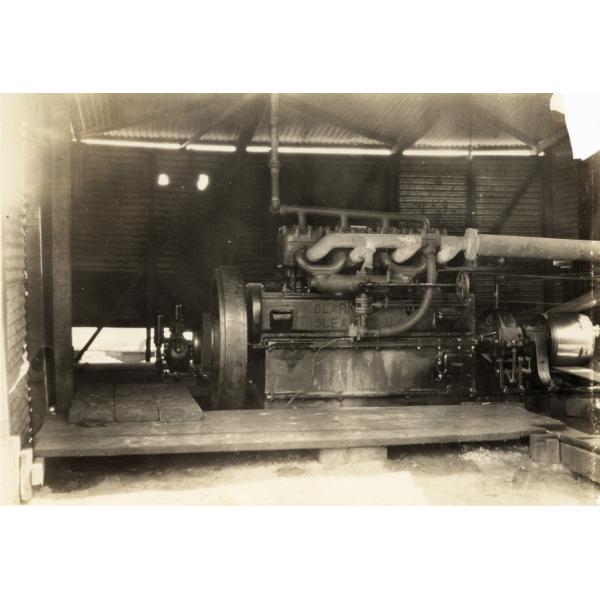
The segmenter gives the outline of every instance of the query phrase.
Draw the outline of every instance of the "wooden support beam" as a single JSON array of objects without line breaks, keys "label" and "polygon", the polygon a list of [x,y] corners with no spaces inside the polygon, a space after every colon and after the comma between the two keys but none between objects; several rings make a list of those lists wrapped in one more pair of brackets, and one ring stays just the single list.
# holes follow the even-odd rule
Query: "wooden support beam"
[{"label": "wooden support beam", "polygon": [[539,142],[535,146],[535,153],[539,154],[546,151],[560,143],[565,140],[569,137],[568,131],[564,128],[562,128],[551,134]]},{"label": "wooden support beam", "polygon": [[[375,184],[380,173],[379,165],[375,164],[372,164],[370,170],[366,174],[364,179],[356,195],[353,200],[352,206],[363,209],[365,197],[368,193],[369,189]],[[385,168],[382,160],[381,168]]]},{"label": "wooden support beam", "polygon": [[242,229],[244,225],[244,188],[243,184],[244,176],[244,170],[248,157],[246,151],[268,106],[268,96],[262,95],[254,98],[249,107],[248,111],[240,115],[242,120],[239,134],[236,145],[236,152],[230,156],[230,160],[225,160],[218,173],[222,173],[228,168],[227,174],[232,187],[232,192],[233,209],[231,215],[233,219],[232,227],[235,233],[231,246],[231,262],[238,262],[240,257],[240,244]]},{"label": "wooden support beam", "polygon": [[[592,200],[588,184],[589,180],[588,171],[589,164],[586,161],[578,160],[573,161],[577,179],[577,197],[578,239],[588,240],[592,239],[593,220],[592,207]],[[589,274],[591,280],[575,282],[573,288],[574,295],[579,295],[587,292],[591,290],[593,281],[591,278],[594,272],[594,265],[589,262],[577,261],[573,263],[573,269],[579,272],[584,272]]]},{"label": "wooden support beam", "polygon": [[465,209],[465,217],[466,227],[476,227],[476,179],[473,161],[472,157],[469,154],[467,169],[467,195]]},{"label": "wooden support beam", "polygon": [[490,233],[500,233],[505,223],[519,203],[531,184],[541,171],[541,166],[542,164],[539,158],[529,160],[535,160],[535,164],[531,172],[525,179],[521,185],[496,221],[490,229]]},{"label": "wooden support beam", "polygon": [[[248,107],[246,118],[241,124],[240,133],[236,144],[237,152],[240,153],[245,151],[246,147],[250,144],[263,115],[268,106],[268,95],[260,95],[251,99],[252,101]],[[246,101],[243,106],[246,107]]]},{"label": "wooden support beam", "polygon": [[475,116],[501,130],[511,135],[524,143],[533,149],[537,147],[538,141],[519,129],[499,117],[488,111],[488,110],[472,100],[468,99],[467,104],[461,105],[461,111],[470,116]]},{"label": "wooden support beam", "polygon": [[123,305],[135,289],[136,286],[143,276],[145,272],[141,271],[129,282],[129,284],[115,302],[101,323],[83,347],[74,358],[75,363],[79,362],[85,353],[105,326]]},{"label": "wooden support beam", "polygon": [[438,114],[434,112],[432,105],[428,103],[425,108],[424,114],[422,118],[420,126],[415,133],[413,133],[410,140],[403,140],[403,142],[397,141],[391,149],[392,155],[397,155],[401,156],[404,150],[410,148],[429,132],[434,125],[435,125],[439,118]]},{"label": "wooden support beam", "polygon": [[[214,102],[218,98],[219,94],[206,94],[206,98],[201,101],[195,100],[180,107],[176,108],[172,106],[164,109],[144,113],[142,112],[134,117],[129,119],[119,118],[115,119],[110,125],[101,127],[91,128],[87,128],[83,127],[79,130],[74,124],[73,128],[77,132],[78,130],[81,137],[91,137],[109,132],[115,130],[132,127],[158,119],[171,117],[177,115],[182,115],[201,110]],[[82,114],[78,117],[82,119]]]},{"label": "wooden support beam", "polygon": [[[544,237],[554,237],[554,221],[553,217],[554,213],[553,180],[554,158],[552,154],[548,154],[538,158],[542,163],[542,196],[543,228],[542,232]],[[545,280],[543,284],[545,306],[552,305],[556,302],[555,283],[553,280]]]},{"label": "wooden support beam", "polygon": [[387,171],[389,187],[388,205],[385,209],[392,212],[399,212],[399,181],[400,165],[402,158],[401,154],[393,154],[389,157],[387,165],[388,167]]},{"label": "wooden support beam", "polygon": [[190,145],[199,141],[201,137],[220,124],[232,117],[239,114],[242,110],[248,106],[248,103],[256,98],[256,94],[242,94],[240,98],[235,101],[212,119],[205,123],[191,135],[189,139],[182,144],[181,149],[185,149]]},{"label": "wooden support beam", "polygon": [[71,260],[71,153],[70,106],[67,95],[58,94],[48,97],[50,121],[48,129],[48,137],[50,164],[50,174],[48,186],[51,203],[49,208],[50,232],[49,246],[50,254],[46,266],[51,278],[50,301],[50,319],[52,327],[51,349],[53,357],[52,371],[57,411],[67,413],[73,397],[72,303]]},{"label": "wooden support beam", "polygon": [[148,218],[146,236],[147,236],[146,251],[146,312],[145,316],[146,326],[146,347],[145,358],[146,362],[150,362],[151,356],[151,332],[156,316],[157,309],[156,302],[156,271],[157,267],[156,244],[157,231],[156,216],[156,206],[155,192],[156,186],[155,175],[158,171],[157,158],[156,153],[152,153],[149,157],[148,168]]},{"label": "wooden support beam", "polygon": [[542,181],[543,203],[543,233],[544,237],[553,237],[553,232],[554,226],[553,219],[554,209],[553,186],[553,179],[554,159],[552,155],[548,155],[538,159],[542,161]]},{"label": "wooden support beam", "polygon": [[102,325],[98,326],[88,340],[77,354],[74,359],[74,363],[78,363],[96,339],[103,329],[105,327]]}]

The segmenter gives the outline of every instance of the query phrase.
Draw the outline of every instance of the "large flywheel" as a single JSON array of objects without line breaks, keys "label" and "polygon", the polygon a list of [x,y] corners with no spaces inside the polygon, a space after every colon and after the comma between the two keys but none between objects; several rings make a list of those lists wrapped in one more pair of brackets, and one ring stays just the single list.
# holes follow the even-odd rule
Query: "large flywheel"
[{"label": "large flywheel", "polygon": [[209,300],[210,313],[203,316],[201,343],[201,355],[202,371],[210,377],[211,405],[213,409],[224,410],[245,408],[247,393],[248,331],[245,285],[239,269],[232,267],[220,267],[214,271]]}]

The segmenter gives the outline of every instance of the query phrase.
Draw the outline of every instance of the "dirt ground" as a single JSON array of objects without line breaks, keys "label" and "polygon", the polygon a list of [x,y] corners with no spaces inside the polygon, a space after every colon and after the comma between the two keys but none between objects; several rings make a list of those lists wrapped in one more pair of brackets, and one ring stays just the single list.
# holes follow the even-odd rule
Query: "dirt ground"
[{"label": "dirt ground", "polygon": [[329,467],[319,463],[315,452],[294,452],[197,455],[147,456],[119,458],[71,459],[54,459],[47,462],[46,485],[35,493],[32,505],[403,505],[600,505],[600,486],[575,476],[559,465],[545,466],[529,460],[527,445],[503,444],[491,446],[470,445],[420,448],[392,448],[389,452],[389,460]]}]

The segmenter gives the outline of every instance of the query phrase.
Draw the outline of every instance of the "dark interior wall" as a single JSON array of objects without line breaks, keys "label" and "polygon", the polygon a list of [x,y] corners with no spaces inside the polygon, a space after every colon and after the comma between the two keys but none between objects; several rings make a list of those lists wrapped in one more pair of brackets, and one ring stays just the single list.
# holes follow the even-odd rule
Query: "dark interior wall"
[{"label": "dark interior wall", "polygon": [[[399,189],[399,208],[401,212],[426,214],[431,220],[434,227],[447,230],[449,234],[462,234],[467,226],[472,226],[487,234],[501,217],[503,212],[535,170],[535,175],[515,207],[503,224],[500,232],[506,234],[535,236],[544,234],[543,170],[537,167],[535,158],[525,157],[476,157],[470,161],[466,158],[431,158],[403,157],[400,162]],[[500,281],[500,294],[501,306],[510,310],[520,317],[526,317],[530,312],[542,310],[544,298],[544,286],[542,281],[521,278],[507,279]],[[495,283],[495,276],[479,275],[472,279],[472,286],[477,296],[477,308],[482,311],[492,308]]]},{"label": "dark interior wall", "polygon": [[[0,386],[6,385],[9,404],[10,433],[20,437],[22,445],[28,443],[41,423],[48,404],[68,400],[70,375],[72,369],[70,285],[68,249],[63,242],[69,238],[68,210],[71,176],[69,159],[70,137],[68,101],[62,94],[17,94],[0,96],[0,145],[10,151],[0,153],[1,180],[3,296],[2,300],[3,324],[6,329],[6,377],[0,371]],[[52,234],[55,226],[60,227],[61,236]]]},{"label": "dark interior wall", "polygon": [[581,162],[573,160],[570,144],[566,142],[556,147],[550,152],[550,158],[552,165],[552,199],[553,209],[551,214],[552,220],[552,228],[554,237],[565,238],[581,237],[580,224],[580,212],[578,166]]},{"label": "dark interior wall", "polygon": [[[206,309],[212,270],[221,264],[239,264],[247,280],[262,280],[272,277],[276,261],[276,234],[282,218],[271,216],[267,209],[270,191],[267,154],[206,154],[90,146],[83,146],[81,160],[81,186],[74,199],[73,214],[74,325],[117,325],[144,326],[157,310],[168,312],[175,300],[183,303],[191,323]],[[396,188],[391,187],[390,159],[381,157],[312,155],[282,155],[281,194],[284,203],[323,205],[384,210],[398,206],[401,212],[427,213],[434,226],[460,234],[468,224],[488,232],[532,173],[538,159],[526,157],[474,157],[469,165],[468,159],[401,157]],[[544,169],[539,169],[501,230],[505,234],[544,235]],[[517,315],[531,310],[524,304],[534,302],[534,310],[542,310],[545,289],[541,280],[515,279],[501,282],[501,298]],[[492,307],[494,276],[480,276],[474,283],[480,309]],[[196,178],[202,171],[212,177],[208,190],[200,192],[195,188]],[[156,186],[156,176],[163,171],[172,179],[168,187]],[[133,286],[133,292],[110,314],[120,296]],[[148,301],[148,290],[155,290]]]},{"label": "dark interior wall", "polygon": [[[99,146],[81,146],[77,189],[73,201],[73,279],[74,325],[144,326],[157,310],[168,313],[176,301],[182,302],[191,321],[197,320],[207,306],[212,269],[220,265],[238,264],[247,280],[261,280],[272,277],[276,263],[276,229],[283,221],[269,214],[270,180],[267,154],[221,154],[185,153]],[[392,196],[386,170],[386,159],[378,157],[282,155],[281,194],[286,203],[311,204],[388,209]],[[212,179],[204,193],[196,189],[198,173],[207,173]],[[155,183],[159,172],[169,175],[170,185],[162,188]]]},{"label": "dark interior wall", "polygon": [[[573,159],[570,143],[568,140],[553,148],[549,153],[548,159],[551,165],[551,201],[552,209],[549,215],[551,228],[553,237],[564,238],[597,239],[592,237],[592,223],[591,204],[589,195],[586,191],[587,166],[586,162]],[[550,300],[557,303],[577,296],[587,291],[590,284],[589,280],[580,281],[555,281],[550,289]],[[579,263],[574,265],[574,271],[585,274],[590,274],[590,263]]]}]

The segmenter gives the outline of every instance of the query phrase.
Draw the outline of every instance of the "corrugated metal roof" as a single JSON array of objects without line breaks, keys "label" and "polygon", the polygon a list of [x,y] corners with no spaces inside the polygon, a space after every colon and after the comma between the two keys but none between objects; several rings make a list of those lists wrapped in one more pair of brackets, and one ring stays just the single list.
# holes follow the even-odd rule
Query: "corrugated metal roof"
[{"label": "corrugated metal roof", "polygon": [[472,148],[476,149],[489,148],[528,148],[527,144],[513,136],[487,123],[480,118],[473,117],[471,124],[466,120],[457,119],[454,115],[449,113],[441,116],[434,126],[413,145],[417,148]]},{"label": "corrugated metal roof", "polygon": [[[555,122],[548,107],[551,94],[285,94],[281,98],[281,143],[288,145],[349,146],[362,147],[432,147],[519,148],[538,142],[564,128],[564,124]],[[248,99],[258,95],[248,94],[98,94],[94,95],[77,95],[75,99],[74,130],[87,137],[185,142],[195,135],[199,143],[236,143],[244,126],[254,117]],[[254,133],[252,143],[265,144],[269,142],[268,111],[264,111]],[[266,108],[269,95],[262,94]]]}]

